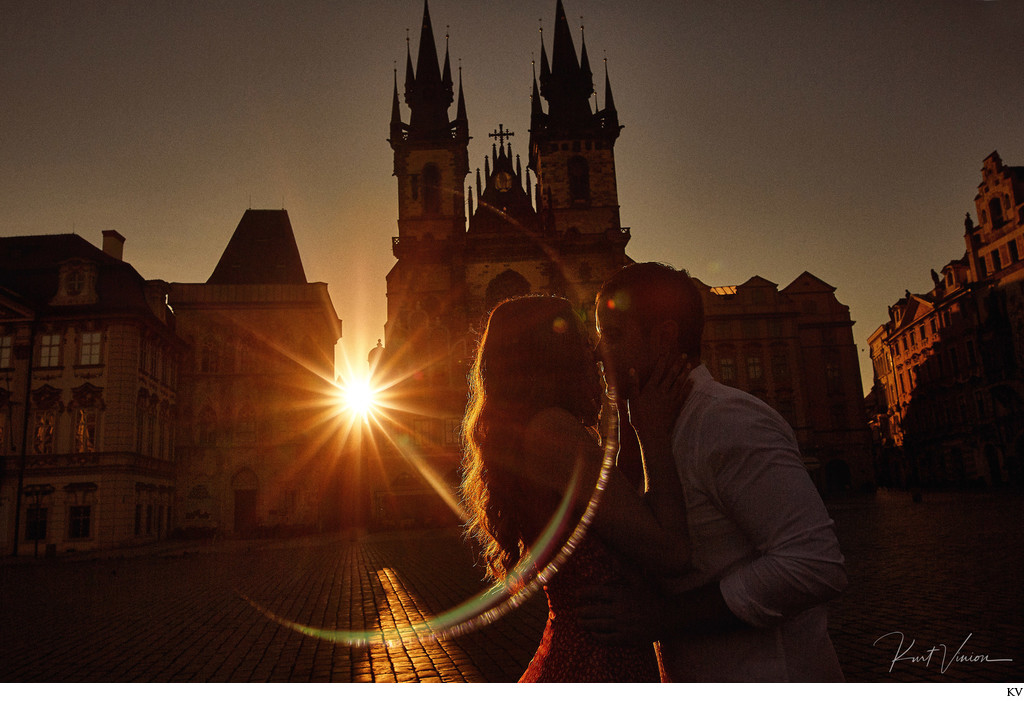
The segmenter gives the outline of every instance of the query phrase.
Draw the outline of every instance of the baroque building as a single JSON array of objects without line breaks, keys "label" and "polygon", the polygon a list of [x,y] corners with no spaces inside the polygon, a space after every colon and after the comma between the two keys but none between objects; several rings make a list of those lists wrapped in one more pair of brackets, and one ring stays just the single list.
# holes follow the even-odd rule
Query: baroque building
[{"label": "baroque building", "polygon": [[122,259],[124,239],[117,231],[104,231],[102,250],[74,234],[0,238],[0,544],[10,553],[88,550],[165,538],[172,526],[175,444],[178,427],[178,371],[184,348],[176,334],[174,317],[166,303],[167,283],[145,279]]},{"label": "baroque building", "polygon": [[978,224],[969,212],[965,219],[965,254],[931,273],[933,287],[929,292],[907,293],[889,308],[889,319],[869,339],[874,372],[871,421],[880,483],[901,486],[963,486],[981,484],[1021,483],[1024,460],[1024,296],[1024,168],[1006,166],[996,151],[985,158],[974,209]]},{"label": "baroque building", "polygon": [[334,349],[342,328],[324,283],[308,283],[288,215],[284,210],[249,210],[244,214],[207,283],[171,283],[168,299],[176,317],[178,334],[187,346],[181,368],[180,429],[178,451],[177,526],[185,531],[235,534],[282,533],[321,528],[336,523],[338,484],[333,416],[337,400],[334,384]]},{"label": "baroque building", "polygon": [[774,283],[757,276],[738,286],[710,287],[697,280],[704,302],[706,318],[702,360],[716,380],[753,394],[777,410],[793,428],[812,479],[824,494],[836,493],[851,489],[862,490],[874,487],[869,430],[865,420],[862,385],[849,308],[837,300],[834,288],[806,271],[782,290]]},{"label": "baroque building", "polygon": [[[603,84],[603,107],[599,108],[587,48],[582,38],[577,52],[562,3],[558,0],[550,58],[543,40],[532,87],[527,168],[513,149],[513,134],[501,124],[487,135],[496,141],[469,186],[469,115],[460,72],[456,86],[447,49],[440,61],[426,2],[416,61],[407,53],[403,95],[409,118],[405,119],[396,71],[393,89],[390,134],[398,198],[398,235],[391,240],[396,262],[387,277],[387,320],[384,346],[371,351],[370,359],[388,409],[379,415],[376,448],[365,455],[370,520],[380,526],[451,521],[458,507],[437,493],[454,494],[459,480],[461,422],[466,402],[466,375],[489,309],[507,297],[525,294],[553,294],[567,297],[593,329],[595,297],[605,278],[632,261],[625,251],[631,231],[620,223],[614,147],[622,129],[606,68]],[[758,278],[736,288],[708,288],[710,369],[726,380],[762,396],[792,419],[811,467],[821,489],[871,486],[870,447],[849,309],[835,299],[833,288],[806,273],[780,293],[774,284]]]},{"label": "baroque building", "polygon": [[145,280],[122,257],[124,238],[115,231],[105,231],[102,251],[74,234],[0,238],[0,544],[11,552],[48,554],[139,544],[181,533],[248,535],[330,528],[341,524],[352,491],[338,470],[337,392],[334,382],[334,349],[342,329],[324,283],[307,283],[287,211],[247,210],[207,283],[193,284]]}]

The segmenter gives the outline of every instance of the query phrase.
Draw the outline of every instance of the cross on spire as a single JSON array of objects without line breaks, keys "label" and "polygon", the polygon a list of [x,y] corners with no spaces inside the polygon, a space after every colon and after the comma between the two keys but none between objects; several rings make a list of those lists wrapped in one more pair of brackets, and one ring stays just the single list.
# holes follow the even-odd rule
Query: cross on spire
[{"label": "cross on spire", "polygon": [[514,136],[514,132],[504,130],[503,124],[499,124],[499,128],[496,132],[492,132],[487,135],[499,141],[499,146],[503,148],[506,137]]}]

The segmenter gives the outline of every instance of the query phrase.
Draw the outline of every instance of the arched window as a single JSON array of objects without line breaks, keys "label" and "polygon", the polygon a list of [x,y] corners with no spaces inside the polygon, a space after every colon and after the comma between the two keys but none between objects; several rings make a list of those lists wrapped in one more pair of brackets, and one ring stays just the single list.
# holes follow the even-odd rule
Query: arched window
[{"label": "arched window", "polygon": [[568,160],[568,173],[570,194],[570,198],[574,203],[590,201],[589,165],[586,159],[581,156],[574,156]]},{"label": "arched window", "polygon": [[440,212],[441,195],[440,190],[441,180],[440,173],[436,165],[432,163],[428,163],[424,168],[422,172],[423,184],[423,191],[424,213],[431,214],[436,214]]}]

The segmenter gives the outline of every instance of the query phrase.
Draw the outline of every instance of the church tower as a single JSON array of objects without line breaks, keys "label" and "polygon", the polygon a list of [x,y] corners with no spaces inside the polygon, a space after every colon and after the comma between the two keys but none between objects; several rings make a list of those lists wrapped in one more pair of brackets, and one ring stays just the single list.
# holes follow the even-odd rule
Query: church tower
[{"label": "church tower", "polygon": [[[396,261],[387,277],[387,318],[383,345],[371,354],[375,382],[383,387],[387,411],[381,413],[380,455],[373,455],[372,515],[376,523],[444,523],[452,518],[449,504],[437,494],[438,485],[447,483],[455,494],[461,460],[460,430],[467,399],[466,378],[489,311],[506,298],[525,294],[558,295],[567,298],[594,329],[594,298],[603,280],[631,261],[625,252],[630,230],[620,227],[612,148],[621,128],[607,87],[604,111],[591,110],[592,78],[585,48],[578,60],[560,1],[552,67],[543,53],[540,87],[535,79],[528,168],[521,162],[510,141],[516,134],[500,123],[487,136],[496,141],[467,190],[469,131],[460,71],[456,102],[447,44],[443,62],[439,62],[426,1],[416,63],[408,49],[404,98],[410,117],[404,122],[396,70],[393,90],[390,139],[398,188],[398,235],[391,240]],[[547,113],[541,109],[541,94],[549,105]],[[531,167],[537,178],[536,188],[531,180]],[[448,116],[455,101],[455,120]]]},{"label": "church tower", "polygon": [[398,180],[399,208],[399,238],[410,240],[459,238],[465,231],[464,179],[468,173],[468,123],[460,78],[456,119],[450,122],[448,112],[454,96],[449,54],[446,44],[443,69],[439,65],[428,6],[426,0],[415,71],[413,67],[410,46],[407,51],[404,97],[410,112],[408,124],[402,121],[396,70],[389,141],[394,153],[394,174]]},{"label": "church tower", "polygon": [[407,51],[404,99],[410,113],[408,123],[402,119],[396,70],[394,84],[389,141],[394,153],[394,172],[398,187],[398,236],[391,241],[396,262],[388,276],[388,318],[385,330],[385,346],[397,352],[391,364],[402,366],[440,352],[433,350],[452,324],[464,326],[464,319],[451,319],[453,290],[461,286],[457,268],[453,263],[453,252],[465,238],[466,222],[465,178],[468,173],[468,122],[460,72],[455,120],[448,119],[454,95],[449,53],[446,44],[443,67],[439,63],[428,6],[425,0],[417,60],[414,70],[410,47]]},{"label": "church tower", "polygon": [[[614,144],[621,130],[606,70],[604,109],[591,108],[590,98],[594,95],[593,78],[585,43],[581,39],[581,52],[578,59],[562,3],[557,0],[555,32],[550,63],[542,40],[539,86],[535,75],[532,96],[529,166],[537,177],[536,204],[547,228],[559,234],[572,230],[586,234],[619,231],[620,225],[614,155]],[[544,111],[540,98],[547,102],[548,110]]]}]

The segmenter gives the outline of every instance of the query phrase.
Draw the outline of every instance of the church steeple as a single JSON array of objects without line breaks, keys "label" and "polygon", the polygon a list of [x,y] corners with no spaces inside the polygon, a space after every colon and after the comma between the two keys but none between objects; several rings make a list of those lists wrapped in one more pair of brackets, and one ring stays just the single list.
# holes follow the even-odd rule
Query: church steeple
[{"label": "church steeple", "polygon": [[397,66],[394,71],[394,85],[392,106],[390,128],[390,134],[391,140],[400,140],[405,126],[401,119],[401,112],[397,81]]},{"label": "church steeple", "polygon": [[450,61],[448,43],[448,36],[446,32],[445,55],[442,76],[442,86],[447,92],[451,93],[453,88],[452,74],[450,65]]},{"label": "church steeple", "polygon": [[460,65],[459,70],[459,81],[456,118],[453,125],[457,134],[468,139],[469,128],[468,125],[468,119],[463,89],[462,72]]},{"label": "church steeple", "polygon": [[599,114],[603,114],[604,118],[605,127],[618,127],[618,118],[608,74],[607,61],[605,61],[605,109]]},{"label": "church steeple", "polygon": [[531,98],[531,121],[535,120],[537,116],[543,114],[543,109],[541,103],[541,98],[538,85],[535,68],[534,71]]},{"label": "church steeple", "polygon": [[[394,152],[394,174],[398,180],[399,208],[399,235],[410,240],[440,240],[464,235],[466,222],[464,184],[468,168],[469,127],[460,67],[457,112],[454,120],[449,120],[449,110],[454,98],[453,76],[447,34],[443,64],[439,63],[428,3],[424,0],[422,25],[415,64],[412,57],[411,46],[407,46],[405,101],[411,111],[408,122],[403,122],[398,98],[397,69],[393,91],[389,142]],[[407,243],[395,251],[409,251],[412,244]]]},{"label": "church steeple", "polygon": [[524,187],[518,155],[514,160],[511,139],[515,134],[505,129],[503,124],[499,124],[498,129],[488,135],[498,143],[492,144],[491,157],[485,157],[485,180],[482,187],[479,169],[477,173],[477,208],[473,210],[469,221],[468,236],[472,238],[502,236],[527,237],[542,230],[541,221],[532,205],[529,189]]},{"label": "church steeple", "polygon": [[549,104],[549,118],[551,122],[569,124],[582,122],[592,115],[588,99],[593,93],[592,78],[584,44],[583,61],[578,60],[562,1],[557,0],[555,32],[550,70],[545,71],[546,56],[542,42],[542,65],[540,91]]},{"label": "church steeple", "polygon": [[409,130],[411,138],[429,138],[443,135],[449,126],[448,109],[453,100],[453,94],[450,65],[446,48],[444,74],[441,72],[430,18],[428,2],[425,0],[423,19],[415,71],[413,75],[411,54],[407,52],[407,70],[405,100],[411,111]]},{"label": "church steeple", "polygon": [[[621,130],[606,69],[604,110],[591,105],[590,98],[595,95],[592,70],[585,39],[581,37],[581,54],[577,56],[562,0],[557,0],[555,30],[550,68],[542,38],[539,88],[535,77],[532,93],[529,166],[536,175],[537,211],[554,232],[573,230],[582,233],[616,232],[620,231],[614,156],[614,144]],[[541,96],[547,102],[547,110],[541,103]]]}]

